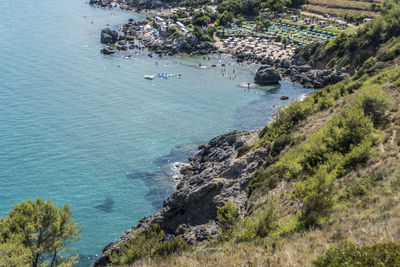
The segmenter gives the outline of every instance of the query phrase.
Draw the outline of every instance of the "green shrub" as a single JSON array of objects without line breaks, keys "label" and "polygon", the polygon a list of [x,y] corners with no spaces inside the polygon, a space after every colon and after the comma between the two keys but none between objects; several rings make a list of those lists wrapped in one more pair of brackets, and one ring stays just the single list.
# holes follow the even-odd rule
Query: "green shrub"
[{"label": "green shrub", "polygon": [[295,187],[294,196],[298,199],[303,202],[300,220],[301,226],[306,228],[314,226],[319,226],[323,224],[332,212],[336,197],[334,183],[335,175],[328,172],[326,168],[321,168],[314,176],[304,181],[296,182]]},{"label": "green shrub", "polygon": [[233,22],[234,18],[234,16],[232,12],[224,11],[224,12],[218,15],[216,21],[216,25],[219,26],[227,26]]},{"label": "green shrub", "polygon": [[314,261],[313,262],[313,266],[320,267],[359,266],[359,267],[370,266],[380,266],[391,267],[400,266],[400,243],[385,243],[383,244],[377,244],[370,246],[359,248],[354,245],[348,245],[338,248],[328,250],[321,256]]},{"label": "green shrub", "polygon": [[280,136],[279,136],[272,145],[271,150],[271,156],[275,156],[279,155],[282,150],[288,145],[289,145],[294,141],[291,135],[287,134],[285,134]]},{"label": "green shrub", "polygon": [[202,14],[197,14],[197,17],[195,13],[195,15],[193,19],[193,24],[199,26],[205,26],[210,23],[211,23],[211,18],[203,13],[204,12],[199,12]]},{"label": "green shrub", "polygon": [[227,231],[232,229],[234,226],[239,220],[239,210],[238,206],[230,201],[228,201],[225,205],[218,208],[217,213],[217,219],[223,231]]},{"label": "green shrub", "polygon": [[111,264],[122,265],[131,264],[137,260],[144,258],[150,258],[156,256],[164,256],[180,251],[187,250],[189,246],[186,241],[179,237],[175,237],[168,239],[163,231],[161,230],[159,225],[155,224],[149,229],[144,232],[136,232],[134,237],[131,238],[127,241],[121,245],[119,252],[115,252],[110,256]]},{"label": "green shrub", "polygon": [[260,210],[260,211],[256,213],[255,220],[255,232],[257,237],[264,237],[266,236],[273,231],[278,227],[278,224],[277,224],[280,214],[278,205],[278,201],[275,199],[270,199],[265,207]]},{"label": "green shrub", "polygon": [[281,110],[276,114],[275,119],[272,123],[268,125],[262,130],[260,134],[261,138],[260,145],[262,146],[266,146],[273,140],[279,136],[285,134],[294,126],[303,120],[309,115],[313,112],[313,106],[314,98],[309,98],[302,102],[293,102],[287,107]]},{"label": "green shrub", "polygon": [[266,190],[271,190],[275,188],[278,184],[280,179],[279,180],[279,176],[275,173],[272,173],[263,169],[259,169],[254,173],[253,177],[248,186],[249,196],[253,191],[253,190],[261,186],[262,185],[264,185]]},{"label": "green shrub", "polygon": [[375,126],[379,126],[385,124],[386,120],[385,116],[391,105],[391,102],[384,91],[380,86],[375,86],[370,88],[360,97],[359,102],[360,106],[363,108],[365,115],[371,117],[372,120]]},{"label": "green shrub", "polygon": [[364,165],[367,161],[372,155],[373,150],[372,149],[372,144],[370,140],[365,140],[365,141],[356,146],[354,146],[351,150],[344,158],[342,170],[341,169],[342,173],[339,173],[338,176],[341,176],[356,168],[357,166]]},{"label": "green shrub", "polygon": [[251,242],[257,239],[257,235],[255,229],[255,223],[254,219],[250,217],[245,217],[240,223],[232,234],[232,236],[230,239],[238,243],[243,242]]},{"label": "green shrub", "polygon": [[255,241],[270,234],[272,231],[276,230],[278,226],[277,222],[280,214],[279,212],[278,203],[276,199],[270,199],[267,204],[263,207],[255,211],[253,216],[249,216],[238,222],[236,224],[232,231],[232,234],[228,240],[236,242],[250,242]]}]

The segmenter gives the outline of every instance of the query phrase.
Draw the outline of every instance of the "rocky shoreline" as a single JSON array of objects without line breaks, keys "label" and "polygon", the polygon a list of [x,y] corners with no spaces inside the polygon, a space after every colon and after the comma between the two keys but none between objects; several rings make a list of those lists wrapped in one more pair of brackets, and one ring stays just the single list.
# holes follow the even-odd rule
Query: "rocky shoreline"
[{"label": "rocky shoreline", "polygon": [[281,75],[286,78],[292,81],[300,84],[308,88],[313,88],[317,89],[322,88],[328,85],[334,84],[343,80],[347,78],[348,76],[345,69],[338,70],[336,69],[324,69],[312,68],[310,64],[307,63],[307,61],[300,57],[295,56],[291,59],[280,59],[272,60],[269,58],[247,58],[243,59],[241,56],[237,57],[238,62],[255,62],[260,64],[263,66],[259,69],[265,68],[269,68],[273,69]]},{"label": "rocky shoreline", "polygon": [[100,39],[102,43],[107,45],[101,52],[105,54],[111,54],[120,51],[127,51],[130,49],[141,49],[145,48],[149,51],[149,55],[153,56],[154,53],[159,56],[167,55],[171,56],[180,53],[195,55],[203,55],[216,52],[218,48],[210,42],[199,41],[195,36],[173,38],[169,38],[160,36],[157,39],[152,37],[151,30],[147,30],[144,26],[149,24],[149,20],[144,20],[136,21],[130,20],[127,24],[123,24],[122,28],[119,32],[107,28],[102,30]]},{"label": "rocky shoreline", "polygon": [[[132,49],[147,50],[150,57],[156,56],[160,57],[168,55],[172,56],[176,54],[202,55],[227,53],[223,48],[207,41],[199,41],[197,37],[191,35],[170,37],[168,32],[164,35],[160,33],[156,38],[152,35],[151,18],[135,21],[131,18],[128,23],[122,25],[122,27],[119,32],[109,29],[103,29],[101,36],[101,43],[108,45],[100,51],[105,54],[113,54],[119,51],[124,52]],[[265,55],[262,56],[250,53],[243,53],[239,51],[233,51],[229,54],[240,63],[256,63],[261,65],[263,69],[268,68],[272,68],[282,76],[305,87],[318,89],[328,85],[333,84],[345,79],[348,76],[345,69],[322,69],[301,57],[295,55],[288,58],[275,58]],[[142,10],[151,11],[161,10],[165,8],[171,8],[170,4],[163,0],[90,0],[89,4],[104,8],[117,8],[139,12]]]},{"label": "rocky shoreline", "polygon": [[[120,32],[107,28],[102,30],[100,39],[102,43],[108,45],[100,51],[105,54],[113,54],[119,51],[123,52],[131,49],[148,50],[147,54],[151,57],[162,57],[167,55],[172,56],[176,54],[204,55],[225,53],[220,51],[218,47],[209,42],[201,42],[194,36],[171,38],[173,39],[161,37],[157,39],[149,38],[143,31],[143,25],[150,23],[146,20],[134,21],[130,19],[129,23],[123,25]],[[268,68],[272,68],[282,76],[294,82],[301,84],[306,87],[318,89],[328,85],[333,84],[345,79],[348,76],[345,69],[340,70],[332,69],[322,69],[314,68],[303,58],[295,55],[291,58],[287,59],[275,59],[265,56],[257,56],[249,54],[236,54],[232,54],[238,63],[256,63],[261,65],[263,69]]]},{"label": "rocky shoreline", "polygon": [[177,186],[175,191],[163,202],[163,208],[152,215],[141,219],[138,224],[128,230],[117,240],[107,245],[103,250],[102,256],[95,261],[94,266],[106,266],[109,262],[109,255],[113,252],[119,250],[121,244],[133,236],[136,231],[144,231],[154,224],[159,224],[162,230],[169,236],[180,236],[192,245],[197,244],[218,233],[220,228],[216,220],[217,208],[223,205],[228,201],[232,201],[240,207],[243,214],[246,210],[247,194],[247,185],[254,173],[260,166],[268,153],[268,149],[260,148],[251,151],[245,155],[238,157],[238,148],[251,145],[258,140],[259,131],[235,131],[214,138],[208,143],[198,147],[198,151],[195,156],[189,159],[189,164],[182,167],[181,172],[183,176]]},{"label": "rocky shoreline", "polygon": [[[164,8],[168,8],[170,5],[167,0],[90,0],[88,4],[104,8],[112,9],[116,7],[120,8],[122,10],[130,10],[138,12],[140,12],[143,10],[151,10]],[[175,2],[180,2],[179,0]]]}]

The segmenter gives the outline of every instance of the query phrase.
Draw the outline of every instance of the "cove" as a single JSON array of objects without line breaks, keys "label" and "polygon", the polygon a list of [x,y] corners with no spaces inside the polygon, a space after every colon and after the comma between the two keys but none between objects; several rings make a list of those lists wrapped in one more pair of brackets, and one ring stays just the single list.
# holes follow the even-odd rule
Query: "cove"
[{"label": "cove", "polygon": [[[288,104],[278,99],[285,94],[292,100],[312,91],[287,81],[283,81],[280,88],[272,90],[249,90],[238,87],[240,83],[253,80],[256,65],[238,65],[228,57],[213,57],[210,61],[197,57],[178,56],[158,59],[132,54],[132,58],[126,60],[121,53],[110,56],[101,55],[100,30],[106,27],[117,27],[132,17],[137,18],[133,13],[95,8],[80,0],[63,2],[46,0],[36,2],[24,0],[18,5],[8,1],[0,2],[1,17],[0,38],[2,49],[0,56],[0,212],[4,217],[14,204],[20,201],[40,197],[51,200],[58,205],[69,202],[73,210],[73,218],[84,229],[76,246],[83,258],[101,253],[101,249],[109,242],[116,239],[141,218],[154,212],[173,188],[171,164],[177,161],[184,161],[196,151],[196,146],[218,135],[237,129],[261,129],[276,110],[271,106]],[[181,73],[184,79],[164,79],[144,80],[143,75],[154,73]],[[227,67],[199,69],[198,64],[207,65],[216,64],[221,60]],[[233,74],[233,69],[237,78],[229,79]]]}]

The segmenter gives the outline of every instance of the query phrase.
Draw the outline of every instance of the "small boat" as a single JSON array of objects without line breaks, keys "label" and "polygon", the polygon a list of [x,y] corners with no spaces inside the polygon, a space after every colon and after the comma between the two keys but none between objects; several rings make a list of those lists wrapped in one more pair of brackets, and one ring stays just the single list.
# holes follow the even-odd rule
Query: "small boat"
[{"label": "small boat", "polygon": [[149,80],[153,80],[154,78],[154,76],[152,75],[144,75],[144,78]]}]

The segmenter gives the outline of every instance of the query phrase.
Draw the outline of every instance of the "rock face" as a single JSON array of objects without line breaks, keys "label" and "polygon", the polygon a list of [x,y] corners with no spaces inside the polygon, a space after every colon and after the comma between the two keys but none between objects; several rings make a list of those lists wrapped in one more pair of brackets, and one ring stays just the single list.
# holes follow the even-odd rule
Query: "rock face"
[{"label": "rock face", "polygon": [[216,220],[216,210],[230,200],[236,203],[243,212],[247,198],[247,185],[256,169],[260,167],[267,153],[266,149],[262,148],[252,151],[237,159],[237,149],[242,146],[251,144],[258,140],[258,131],[247,132],[243,131],[236,131],[212,139],[208,144],[199,146],[199,150],[193,158],[189,159],[190,163],[181,169],[183,176],[176,189],[163,203],[163,208],[151,216],[141,219],[138,224],[124,233],[120,239],[106,246],[101,257],[95,262],[94,266],[105,266],[109,260],[108,255],[114,251],[118,251],[121,243],[132,237],[137,230],[143,231],[155,223],[159,224],[166,234],[182,237],[191,244],[196,244],[219,232],[219,227]]},{"label": "rock face", "polygon": [[263,84],[271,84],[279,82],[281,79],[281,78],[278,72],[271,68],[267,66],[262,66],[264,67],[260,67],[257,72],[254,79],[256,83]]},{"label": "rock face", "polygon": [[303,57],[295,55],[290,59],[277,59],[267,56],[259,56],[252,54],[235,53],[234,56],[238,62],[255,62],[264,65],[262,68],[273,68],[277,72],[294,82],[300,83],[306,87],[314,88],[318,89],[328,85],[334,84],[347,78],[348,76],[345,69],[327,69],[324,67],[319,68],[316,64],[310,64],[313,62],[307,62]]},{"label": "rock face", "polygon": [[108,28],[106,28],[101,31],[101,37],[100,39],[101,43],[106,44],[110,44],[116,42],[118,39],[118,32],[110,29]]},{"label": "rock face", "polygon": [[101,53],[108,55],[110,54],[114,54],[116,51],[113,49],[109,47],[104,47],[106,48],[101,49]]}]

